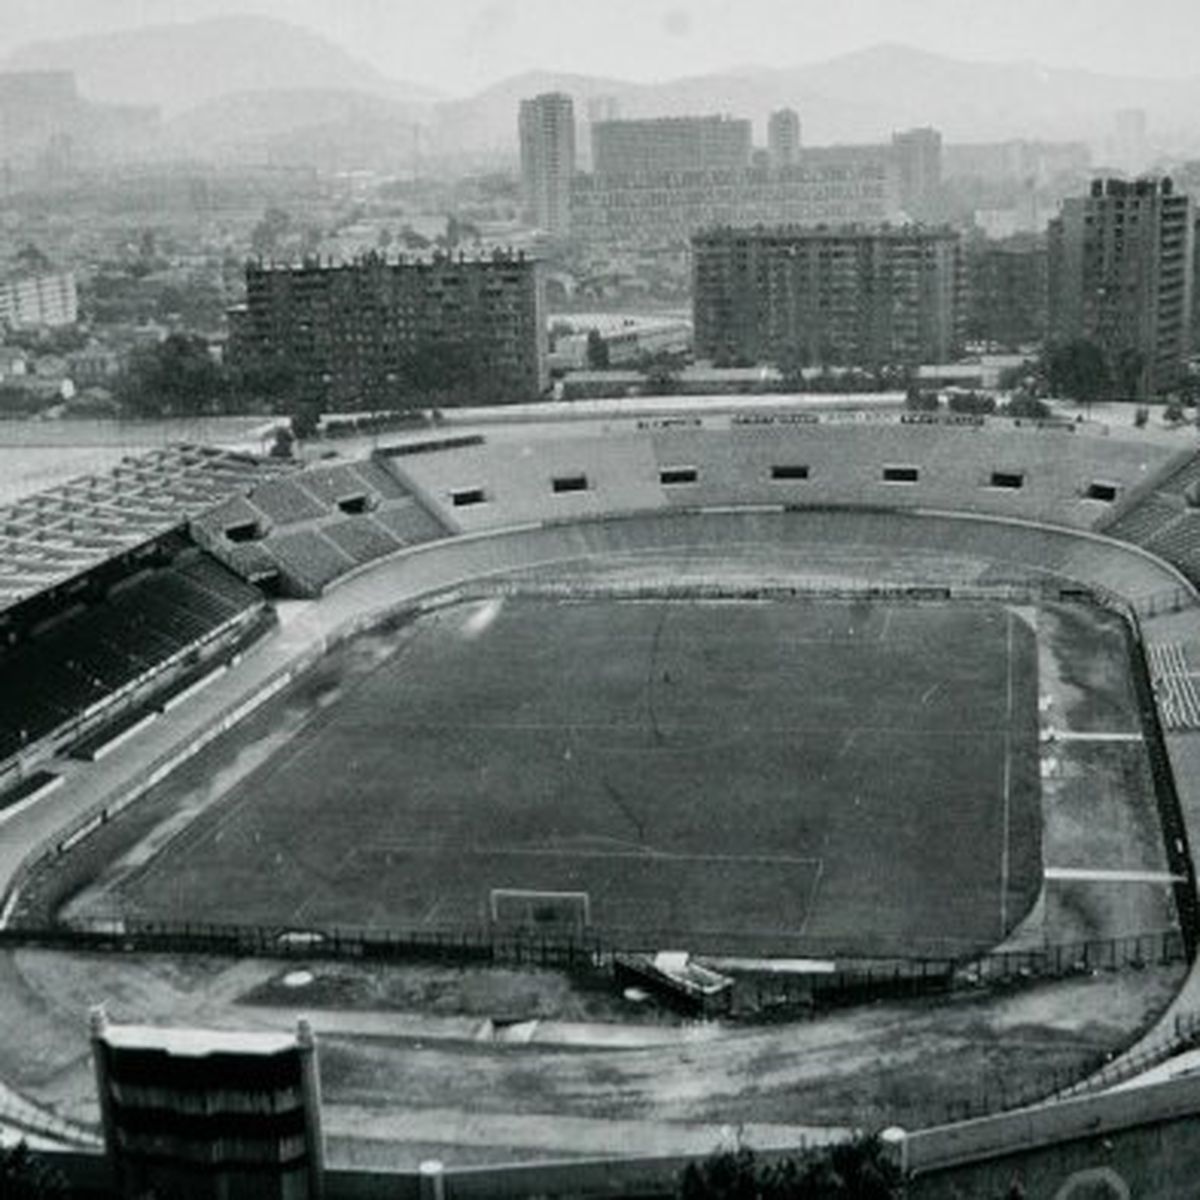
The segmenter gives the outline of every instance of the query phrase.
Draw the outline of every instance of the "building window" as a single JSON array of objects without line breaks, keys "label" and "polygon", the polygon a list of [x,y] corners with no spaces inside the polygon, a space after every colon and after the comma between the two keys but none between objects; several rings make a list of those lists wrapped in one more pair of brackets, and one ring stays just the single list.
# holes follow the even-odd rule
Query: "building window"
[{"label": "building window", "polygon": [[771,479],[777,481],[806,481],[809,477],[809,465],[784,464],[771,466]]},{"label": "building window", "polygon": [[1084,494],[1086,499],[1106,503],[1112,503],[1116,500],[1119,493],[1119,485],[1105,481],[1091,481],[1088,485]]},{"label": "building window", "polygon": [[560,494],[576,492],[582,492],[590,490],[587,475],[581,474],[553,477],[552,482],[552,491],[556,494]]},{"label": "building window", "polygon": [[907,484],[916,484],[919,480],[919,468],[911,466],[884,466],[882,473],[882,479],[884,483]]},{"label": "building window", "polygon": [[697,483],[698,473],[696,467],[669,467],[660,469],[660,483],[665,486],[692,484]]},{"label": "building window", "polygon": [[1003,490],[1021,490],[1024,485],[1024,472],[1000,471],[991,472],[990,487]]},{"label": "building window", "polygon": [[463,489],[456,489],[451,492],[451,502],[454,507],[468,507],[482,504],[487,502],[487,497],[483,488],[465,488]]}]

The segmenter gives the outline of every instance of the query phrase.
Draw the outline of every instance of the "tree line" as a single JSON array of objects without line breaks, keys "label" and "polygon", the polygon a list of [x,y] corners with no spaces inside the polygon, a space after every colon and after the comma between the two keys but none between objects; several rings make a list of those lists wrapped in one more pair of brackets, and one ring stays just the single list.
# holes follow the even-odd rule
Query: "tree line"
[{"label": "tree line", "polygon": [[[207,340],[197,334],[173,333],[157,344],[136,349],[113,384],[114,397],[125,414],[138,417],[200,416],[255,412],[300,416],[334,405],[355,406],[331,393],[326,384],[313,384],[286,362],[224,363],[211,353]],[[501,400],[511,394],[510,381],[484,367],[470,346],[443,344],[415,348],[400,361],[394,393],[376,407],[397,409],[444,407]]]}]

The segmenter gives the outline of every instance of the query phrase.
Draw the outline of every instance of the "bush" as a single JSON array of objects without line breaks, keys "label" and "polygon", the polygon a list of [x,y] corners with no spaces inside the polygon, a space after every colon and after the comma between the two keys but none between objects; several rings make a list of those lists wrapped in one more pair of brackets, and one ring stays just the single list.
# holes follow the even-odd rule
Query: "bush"
[{"label": "bush", "polygon": [[993,413],[996,408],[996,402],[993,396],[981,393],[971,392],[955,392],[950,394],[948,401],[948,409],[955,414],[986,415]]},{"label": "bush", "polygon": [[901,1200],[905,1193],[901,1171],[886,1155],[878,1138],[866,1138],[832,1145],[795,1158],[782,1159],[769,1163],[760,1162],[749,1148],[718,1152],[699,1164],[690,1164],[682,1174],[676,1194],[680,1200]]},{"label": "bush", "polygon": [[1014,418],[1041,420],[1046,418],[1051,414],[1047,405],[1037,397],[1024,393],[1018,393],[1012,397],[1006,408],[1007,415]]},{"label": "bush", "polygon": [[915,384],[910,384],[906,391],[905,404],[906,409],[911,412],[937,412],[940,407],[940,401],[936,391],[925,391]]},{"label": "bush", "polygon": [[11,1148],[0,1147],[0,1195],[7,1200],[48,1200],[59,1197],[66,1198],[71,1194],[66,1180],[58,1170],[49,1166],[41,1159],[29,1151],[26,1143],[22,1142]]}]

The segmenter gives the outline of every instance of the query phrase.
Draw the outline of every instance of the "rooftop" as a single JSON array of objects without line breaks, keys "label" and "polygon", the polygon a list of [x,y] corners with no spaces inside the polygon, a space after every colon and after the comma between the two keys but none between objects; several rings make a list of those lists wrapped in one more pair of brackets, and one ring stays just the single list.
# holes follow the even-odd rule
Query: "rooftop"
[{"label": "rooftop", "polygon": [[84,476],[0,506],[0,613],[37,593],[62,584],[120,554],[159,537],[231,495],[248,491],[265,477],[294,468],[290,465],[217,448],[182,444],[125,458],[108,473]]}]

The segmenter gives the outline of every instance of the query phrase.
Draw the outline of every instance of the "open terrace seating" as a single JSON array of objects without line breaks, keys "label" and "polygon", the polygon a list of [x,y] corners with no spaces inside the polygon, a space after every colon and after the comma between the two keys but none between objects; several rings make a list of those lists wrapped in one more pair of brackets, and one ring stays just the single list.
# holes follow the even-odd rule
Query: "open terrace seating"
[{"label": "open terrace seating", "polygon": [[1159,485],[1158,492],[1168,495],[1177,496],[1185,496],[1200,484],[1200,453],[1185,462],[1179,469],[1175,471]]},{"label": "open terrace seating", "polygon": [[378,500],[378,494],[351,465],[343,464],[313,466],[298,477],[296,482],[315,495],[319,500],[330,508],[335,508],[339,501],[352,497],[367,495],[372,500]]},{"label": "open terrace seating", "polygon": [[357,564],[353,557],[340,549],[320,532],[311,528],[272,537],[269,544],[270,552],[285,575],[303,591],[309,594],[319,594],[324,587]]},{"label": "open terrace seating", "polygon": [[254,489],[249,498],[252,505],[263,512],[274,525],[281,526],[295,524],[318,519],[329,515],[330,509],[303,487],[289,479],[276,479],[263,483]]},{"label": "open terrace seating", "polygon": [[279,564],[262,542],[248,542],[240,544],[228,544],[223,547],[221,553],[224,561],[244,579],[253,581],[266,580],[279,574]]},{"label": "open terrace seating", "polygon": [[1175,565],[1194,582],[1200,581],[1200,510],[1194,514],[1190,513],[1181,514],[1174,522],[1166,526],[1142,543],[1148,549]]},{"label": "open terrace seating", "polygon": [[383,499],[403,499],[410,494],[401,482],[381,463],[371,459],[367,459],[354,464],[354,470],[363,482]]},{"label": "open terrace seating", "polygon": [[1138,544],[1145,545],[1172,524],[1185,516],[1185,510],[1157,494],[1152,494],[1140,503],[1132,507],[1106,530],[1107,534]]},{"label": "open terrace seating", "polygon": [[445,531],[435,518],[414,501],[406,504],[392,505],[377,511],[374,519],[387,530],[401,545],[408,546],[419,544],[445,536]]},{"label": "open terrace seating", "polygon": [[358,563],[366,563],[387,555],[400,547],[401,543],[370,516],[350,517],[352,518],[325,526],[323,532],[337,547],[349,555]]}]

